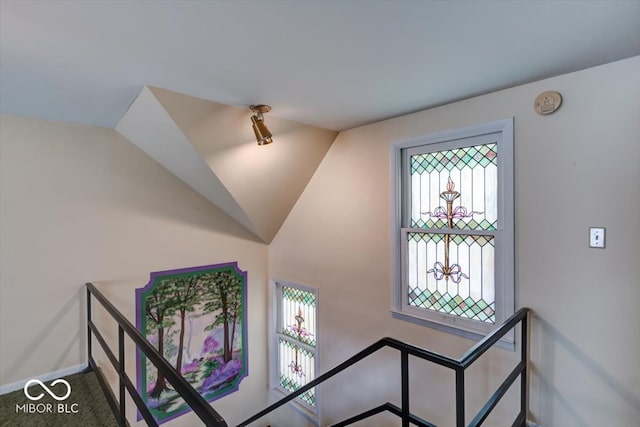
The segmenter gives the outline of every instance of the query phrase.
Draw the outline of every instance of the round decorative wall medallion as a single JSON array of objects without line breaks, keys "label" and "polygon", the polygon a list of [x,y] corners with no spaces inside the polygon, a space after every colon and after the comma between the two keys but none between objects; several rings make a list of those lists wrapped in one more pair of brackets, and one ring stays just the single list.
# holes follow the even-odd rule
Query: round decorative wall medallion
[{"label": "round decorative wall medallion", "polygon": [[537,113],[541,115],[548,115],[553,113],[558,110],[562,103],[562,97],[559,92],[555,91],[546,91],[537,96],[536,100],[535,98],[534,108]]}]

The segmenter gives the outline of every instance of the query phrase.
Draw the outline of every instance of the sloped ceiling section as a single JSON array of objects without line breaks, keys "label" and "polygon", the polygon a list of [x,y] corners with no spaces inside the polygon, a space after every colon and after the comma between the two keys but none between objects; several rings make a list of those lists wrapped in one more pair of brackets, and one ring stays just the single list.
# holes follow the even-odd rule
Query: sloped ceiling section
[{"label": "sloped ceiling section", "polygon": [[274,143],[264,146],[257,146],[250,122],[251,110],[217,103],[154,87],[144,87],[116,128],[120,133],[264,242],[270,244],[335,139],[338,132],[277,118],[271,113],[265,115],[265,121],[274,136]]}]

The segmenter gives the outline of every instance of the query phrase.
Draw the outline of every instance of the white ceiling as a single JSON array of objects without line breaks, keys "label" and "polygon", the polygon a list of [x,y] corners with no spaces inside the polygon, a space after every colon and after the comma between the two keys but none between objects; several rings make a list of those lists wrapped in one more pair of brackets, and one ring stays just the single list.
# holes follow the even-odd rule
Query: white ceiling
[{"label": "white ceiling", "polygon": [[151,85],[233,106],[266,103],[273,105],[273,116],[335,130],[340,130],[500,89],[633,56],[640,55],[640,1],[272,1],[244,1],[58,0],[32,1],[0,0],[0,112],[114,127],[144,85]]}]

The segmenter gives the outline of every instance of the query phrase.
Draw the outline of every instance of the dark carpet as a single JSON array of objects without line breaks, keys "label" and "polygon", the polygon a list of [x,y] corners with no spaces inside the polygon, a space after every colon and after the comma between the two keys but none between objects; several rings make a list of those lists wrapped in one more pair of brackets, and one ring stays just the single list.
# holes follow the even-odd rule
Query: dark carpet
[{"label": "dark carpet", "polygon": [[[64,378],[71,385],[71,393],[68,398],[62,401],[57,401],[37,384],[30,386],[28,390],[29,394],[34,397],[44,393],[43,397],[36,401],[31,400],[26,397],[23,389],[8,393],[0,396],[0,427],[114,427],[118,427],[117,422],[100,385],[95,372],[75,374]],[[66,385],[58,383],[50,389],[57,395],[62,396],[66,393]],[[44,385],[49,386],[52,381],[46,381]]]}]

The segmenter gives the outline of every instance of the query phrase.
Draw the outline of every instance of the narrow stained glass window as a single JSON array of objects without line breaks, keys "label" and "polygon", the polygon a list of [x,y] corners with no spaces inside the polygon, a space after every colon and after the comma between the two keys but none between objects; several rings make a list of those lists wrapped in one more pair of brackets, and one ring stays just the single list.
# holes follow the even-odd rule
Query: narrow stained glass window
[{"label": "narrow stained glass window", "polygon": [[[315,290],[292,284],[276,283],[277,291],[277,305],[278,315],[276,337],[277,335],[278,375],[278,385],[283,391],[294,392],[315,378],[316,366],[317,314],[317,295]],[[315,389],[312,389],[300,396],[298,400],[312,409],[316,408],[316,398]]]}]

